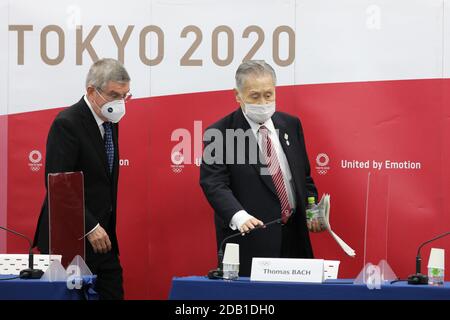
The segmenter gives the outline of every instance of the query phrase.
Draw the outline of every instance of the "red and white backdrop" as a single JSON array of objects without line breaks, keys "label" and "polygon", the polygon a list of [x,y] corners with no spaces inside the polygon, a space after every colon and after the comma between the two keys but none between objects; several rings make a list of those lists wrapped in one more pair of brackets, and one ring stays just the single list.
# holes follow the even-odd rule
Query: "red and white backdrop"
[{"label": "red and white backdrop", "polygon": [[[321,193],[330,193],[332,199],[331,222],[334,230],[356,250],[357,258],[348,258],[327,233],[311,235],[316,257],[340,260],[340,277],[354,278],[363,266],[364,258],[368,175],[389,177],[383,201],[372,201],[369,210],[372,217],[388,215],[388,226],[376,226],[380,231],[369,232],[366,246],[375,246],[384,253],[396,274],[402,278],[413,272],[416,247],[421,242],[450,228],[449,206],[446,202],[449,193],[450,45],[450,0],[310,0],[180,1],[166,0],[50,1],[0,0],[0,179],[0,223],[32,237],[44,194],[44,165],[46,136],[52,120],[61,109],[79,100],[83,94],[85,76],[94,59],[105,57],[118,58],[124,62],[132,78],[131,87],[134,98],[127,107],[127,115],[121,122],[121,171],[119,195],[118,229],[127,298],[166,299],[173,276],[202,275],[215,266],[215,242],[212,211],[200,190],[198,160],[201,154],[202,133],[207,126],[237,108],[232,91],[235,71],[242,59],[264,59],[274,66],[278,76],[277,109],[300,117],[303,123],[313,176]],[[27,245],[20,239],[0,233],[0,252],[25,252]],[[350,168],[355,161],[368,162],[369,168]],[[447,248],[450,241],[442,239],[433,246]],[[423,253],[425,268],[429,252],[428,247]]]}]

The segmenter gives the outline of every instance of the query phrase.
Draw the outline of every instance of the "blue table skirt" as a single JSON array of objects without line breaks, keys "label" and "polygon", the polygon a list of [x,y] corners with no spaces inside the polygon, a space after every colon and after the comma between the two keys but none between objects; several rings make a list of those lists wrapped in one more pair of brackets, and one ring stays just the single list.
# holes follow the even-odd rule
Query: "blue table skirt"
[{"label": "blue table skirt", "polygon": [[[58,281],[52,282],[40,280],[29,279],[0,280],[0,300],[86,300],[98,300],[98,294],[93,289],[95,284],[96,276],[85,276],[83,279],[83,284],[81,289],[68,289],[66,281]],[[12,278],[12,275],[0,275],[0,279]]]},{"label": "blue table skirt", "polygon": [[324,300],[389,300],[393,299],[402,300],[418,299],[423,300],[450,300],[450,283],[446,282],[443,286],[439,287],[424,285],[409,285],[404,281],[383,285],[378,289],[370,289],[364,285],[354,285],[350,279],[328,280],[321,284],[274,282],[251,282],[246,276],[233,281],[225,280],[213,280],[199,276],[173,278],[169,299],[176,300]]}]

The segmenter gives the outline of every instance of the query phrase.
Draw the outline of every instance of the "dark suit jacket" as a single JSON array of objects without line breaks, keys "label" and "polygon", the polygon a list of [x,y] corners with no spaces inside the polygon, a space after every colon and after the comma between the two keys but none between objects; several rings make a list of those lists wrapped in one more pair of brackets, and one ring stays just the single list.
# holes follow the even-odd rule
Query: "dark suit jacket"
[{"label": "dark suit jacket", "polygon": [[[47,174],[52,173],[82,171],[84,175],[85,201],[85,229],[87,233],[99,223],[105,229],[109,236],[114,250],[118,253],[118,246],[116,234],[116,223],[117,191],[119,170],[118,125],[113,123],[113,137],[115,154],[112,174],[109,173],[104,142],[95,118],[83,98],[79,102],[59,113],[52,124],[48,136],[46,148],[45,179],[47,188]],[[33,245],[38,247],[42,253],[47,253],[49,244],[48,213],[47,194],[41,210]],[[86,239],[86,250],[87,256],[94,251]]]},{"label": "dark suit jacket", "polygon": [[[317,191],[310,173],[310,168],[304,141],[302,126],[299,119],[281,112],[275,112],[272,118],[275,128],[279,130],[279,136],[282,147],[286,155],[293,178],[297,203],[296,212],[283,227],[279,224],[269,226],[265,229],[256,230],[245,236],[233,238],[229,242],[238,243],[240,247],[240,275],[245,276],[250,274],[252,257],[276,257],[313,258],[313,253],[306,224],[305,207],[308,195],[317,197]],[[251,130],[246,144],[245,164],[237,164],[236,160],[238,145],[234,140],[234,155],[230,157],[230,149],[226,150],[226,143],[223,143],[222,155],[214,154],[217,158],[222,160],[223,164],[218,163],[206,164],[204,156],[200,170],[200,184],[207,199],[215,212],[216,237],[218,249],[223,239],[236,232],[228,226],[234,214],[240,210],[245,210],[250,214],[266,223],[279,218],[281,214],[281,208],[271,176],[260,174],[260,169],[264,167],[259,158],[256,164],[251,164],[249,160],[249,149],[251,142],[257,143]],[[240,107],[239,109],[220,120],[207,129],[216,129],[222,133],[225,141],[226,129],[235,129],[252,130]],[[284,137],[287,132],[290,146],[288,146]],[[205,142],[205,152],[207,147],[214,139]],[[233,164],[226,164],[227,159],[234,160]]]}]

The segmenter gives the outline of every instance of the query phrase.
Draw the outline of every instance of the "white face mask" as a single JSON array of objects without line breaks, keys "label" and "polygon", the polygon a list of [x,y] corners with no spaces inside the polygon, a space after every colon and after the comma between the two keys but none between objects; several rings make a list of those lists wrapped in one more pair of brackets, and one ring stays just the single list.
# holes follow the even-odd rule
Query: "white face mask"
[{"label": "white face mask", "polygon": [[[116,123],[117,123],[122,119],[126,112],[125,105],[125,101],[122,99],[118,100],[114,100],[103,105],[100,109],[101,112],[104,117],[111,122]],[[107,101],[101,94],[97,91],[98,94],[106,101]]]},{"label": "white face mask", "polygon": [[260,124],[264,123],[271,118],[274,113],[276,109],[275,105],[275,101],[262,105],[254,104],[249,104],[245,103],[245,113],[249,118],[255,122]]},{"label": "white face mask", "polygon": [[115,100],[111,102],[106,103],[101,109],[101,112],[104,117],[110,121],[114,123],[117,123],[122,119],[126,112],[125,105],[125,103],[123,99],[119,100]]}]

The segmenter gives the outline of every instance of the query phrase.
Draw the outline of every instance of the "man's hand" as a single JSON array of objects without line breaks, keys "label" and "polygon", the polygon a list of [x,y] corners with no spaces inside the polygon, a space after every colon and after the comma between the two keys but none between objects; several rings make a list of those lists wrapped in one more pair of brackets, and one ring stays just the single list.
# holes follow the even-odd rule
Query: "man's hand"
[{"label": "man's hand", "polygon": [[87,236],[87,237],[89,241],[92,246],[95,253],[106,253],[110,251],[112,247],[111,244],[109,237],[105,230],[99,225],[94,231]]},{"label": "man's hand", "polygon": [[325,231],[326,230],[326,226],[319,221],[319,219],[312,219],[307,221],[307,224],[309,231],[314,232],[316,233]]},{"label": "man's hand", "polygon": [[239,229],[243,236],[244,235],[254,229],[258,226],[264,226],[264,223],[261,221],[255,218],[250,218],[244,223],[243,223]]}]

